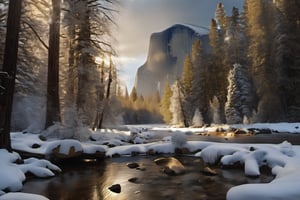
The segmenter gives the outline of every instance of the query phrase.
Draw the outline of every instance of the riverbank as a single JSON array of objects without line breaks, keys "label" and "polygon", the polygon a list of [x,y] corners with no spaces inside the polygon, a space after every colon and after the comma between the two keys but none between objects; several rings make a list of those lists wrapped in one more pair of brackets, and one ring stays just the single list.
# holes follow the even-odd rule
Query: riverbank
[{"label": "riverbank", "polygon": [[[21,152],[26,152],[29,157],[31,153],[41,155],[48,159],[58,158],[69,162],[71,158],[83,160],[89,158],[84,156],[90,156],[89,159],[96,160],[94,159],[102,160],[106,157],[121,158],[132,156],[140,156],[179,155],[188,155],[194,157],[194,161],[198,157],[204,160],[205,164],[235,165],[239,161],[240,167],[244,167],[244,173],[246,176],[257,177],[261,177],[260,166],[267,166],[272,170],[272,174],[276,176],[275,180],[265,186],[267,189],[277,187],[281,176],[287,177],[291,185],[300,179],[300,175],[296,169],[300,167],[299,137],[297,133],[299,124],[284,124],[284,129],[275,130],[271,125],[267,134],[259,132],[247,131],[248,129],[225,126],[209,127],[194,129],[177,129],[166,127],[153,128],[135,127],[131,127],[131,131],[104,130],[93,132],[88,139],[83,142],[72,140],[45,139],[38,134],[24,133],[12,133],[12,147]],[[287,186],[282,188],[283,195],[295,196],[300,198],[300,194],[294,189],[291,194],[284,192]],[[230,189],[230,199],[235,199],[241,192]],[[252,185],[246,189],[251,189],[248,195],[253,193]],[[280,130],[288,130],[289,133],[279,133]],[[98,153],[102,157],[94,157]],[[239,188],[238,185],[232,188]],[[254,186],[255,191],[258,186]],[[267,199],[267,195],[262,196]],[[287,125],[291,126],[287,129]]]}]

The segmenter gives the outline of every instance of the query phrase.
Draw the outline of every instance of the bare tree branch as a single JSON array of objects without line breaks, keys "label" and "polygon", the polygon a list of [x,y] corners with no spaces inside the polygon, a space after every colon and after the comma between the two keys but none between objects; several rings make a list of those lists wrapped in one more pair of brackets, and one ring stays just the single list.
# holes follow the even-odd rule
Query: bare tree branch
[{"label": "bare tree branch", "polygon": [[46,49],[48,50],[49,48],[46,43],[42,40],[38,33],[37,33],[31,24],[23,20],[22,19],[22,23],[26,24],[33,32],[37,38]]}]

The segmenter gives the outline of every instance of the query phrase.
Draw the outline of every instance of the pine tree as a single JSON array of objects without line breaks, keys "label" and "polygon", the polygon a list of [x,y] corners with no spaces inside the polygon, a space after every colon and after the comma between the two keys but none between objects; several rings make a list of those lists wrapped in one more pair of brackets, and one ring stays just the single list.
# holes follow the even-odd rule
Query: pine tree
[{"label": "pine tree", "polygon": [[51,22],[49,30],[49,45],[48,54],[48,68],[47,91],[47,101],[46,120],[45,129],[52,125],[56,122],[60,122],[61,120],[60,110],[59,95],[59,54],[60,46],[59,48],[60,34],[60,8],[61,0],[52,0],[52,11]]},{"label": "pine tree", "polygon": [[125,100],[129,100],[129,95],[127,85],[125,88]]},{"label": "pine tree", "polygon": [[247,5],[248,5],[247,10],[247,35],[249,39],[248,51],[250,70],[256,89],[259,100],[258,106],[257,119],[261,122],[275,121],[281,118],[283,114],[282,105],[279,95],[278,84],[278,71],[274,62],[274,36],[275,30],[274,19],[274,4],[270,1],[260,1],[248,0]]},{"label": "pine tree", "polygon": [[221,117],[221,113],[219,112],[221,112],[219,99],[215,96],[214,97],[210,103],[210,109],[212,117],[212,123],[217,124],[221,124],[222,122]]},{"label": "pine tree", "polygon": [[254,103],[255,99],[255,95],[251,81],[248,75],[248,69],[239,64],[234,64],[233,68],[230,72],[228,76],[229,85],[228,86],[228,90],[227,101],[225,105],[225,109],[226,119],[227,123],[231,124],[235,124],[242,123],[245,116],[248,120],[252,117],[252,113],[255,108],[255,104]]},{"label": "pine tree", "polygon": [[224,5],[222,3],[218,3],[217,8],[215,14],[215,18],[218,25],[222,33],[225,33],[228,26],[228,18],[224,9]]},{"label": "pine tree", "polygon": [[195,110],[195,111],[192,121],[192,125],[195,127],[199,127],[203,126],[203,118],[201,113],[198,108]]},{"label": "pine tree", "polygon": [[277,12],[277,24],[276,28],[277,33],[276,40],[276,63],[280,71],[280,83],[279,88],[281,89],[280,96],[284,104],[285,111],[287,120],[295,122],[300,120],[300,77],[300,49],[299,45],[300,41],[300,4],[298,1],[280,0],[276,0]]},{"label": "pine tree", "polygon": [[9,7],[7,23],[7,27],[6,38],[3,62],[3,66],[1,70],[0,78],[0,85],[3,91],[0,96],[1,96],[0,101],[0,147],[8,148],[10,151],[11,147],[10,135],[11,123],[11,117],[13,100],[16,74],[17,62],[18,46],[19,38],[19,34],[21,15],[22,1],[20,0],[9,1]]},{"label": "pine tree", "polygon": [[211,20],[211,21],[209,37],[209,42],[211,49],[209,65],[209,78],[211,85],[208,91],[209,95],[209,99],[213,99],[215,95],[218,98],[220,106],[220,119],[223,123],[225,120],[224,110],[226,99],[227,91],[227,87],[228,83],[226,78],[228,73],[229,69],[227,65],[225,65],[224,59],[224,55],[225,55],[223,43],[224,39],[220,33],[218,29],[218,25],[214,19]]},{"label": "pine tree", "polygon": [[170,111],[171,99],[172,95],[172,91],[170,85],[168,81],[166,81],[164,89],[164,92],[160,102],[161,108],[160,110],[162,115],[163,115],[163,118],[166,123],[170,123],[172,118],[171,112]]},{"label": "pine tree", "polygon": [[172,114],[172,119],[171,124],[180,126],[184,126],[184,117],[182,101],[181,95],[182,97],[182,92],[179,87],[179,82],[178,80],[172,85],[171,90],[172,88],[172,95],[170,107],[170,111]]},{"label": "pine tree", "polygon": [[192,89],[193,72],[192,60],[191,59],[190,55],[187,55],[185,59],[183,69],[182,76],[181,80],[185,95],[189,95],[191,93]]},{"label": "pine tree", "polygon": [[241,23],[241,19],[238,8],[234,7],[233,7],[232,11],[232,15],[229,19],[229,24],[228,29],[226,33],[225,40],[227,48],[226,55],[226,64],[230,66],[231,66],[235,63],[238,63],[245,64],[245,53],[244,38],[242,31]]},{"label": "pine tree", "polygon": [[130,94],[130,99],[132,103],[136,101],[138,97],[137,94],[136,88],[135,85],[132,89],[131,93]]},{"label": "pine tree", "polygon": [[208,121],[208,112],[209,98],[208,91],[210,86],[208,72],[208,66],[207,55],[205,51],[204,50],[202,43],[200,39],[196,39],[192,47],[192,58],[193,72],[192,87],[192,91],[189,98],[192,107],[192,111],[195,111],[196,108],[199,108],[201,113],[202,113],[204,120],[204,121]]}]

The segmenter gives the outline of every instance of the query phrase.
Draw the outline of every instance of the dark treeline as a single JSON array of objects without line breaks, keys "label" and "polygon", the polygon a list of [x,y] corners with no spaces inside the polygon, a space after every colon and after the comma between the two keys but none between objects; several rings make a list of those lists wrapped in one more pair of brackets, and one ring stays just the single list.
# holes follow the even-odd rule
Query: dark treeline
[{"label": "dark treeline", "polygon": [[166,121],[175,124],[180,124],[185,126],[198,125],[205,123],[228,123],[273,122],[286,121],[291,122],[300,121],[300,11],[300,4],[298,0],[246,0],[242,12],[234,7],[229,15],[226,14],[222,4],[218,4],[215,14],[215,18],[211,20],[209,38],[210,52],[206,55],[200,40],[194,42],[191,55],[187,55],[184,65],[182,77],[172,86],[166,86],[165,95],[170,95],[170,89],[172,88],[171,100],[163,96],[162,108]]}]

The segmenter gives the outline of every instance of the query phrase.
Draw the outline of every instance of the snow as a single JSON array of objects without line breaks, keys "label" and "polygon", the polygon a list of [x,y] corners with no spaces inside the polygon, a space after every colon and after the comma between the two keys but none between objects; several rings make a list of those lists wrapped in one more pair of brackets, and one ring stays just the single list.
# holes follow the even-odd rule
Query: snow
[{"label": "snow", "polygon": [[180,24],[191,29],[201,36],[202,35],[208,35],[209,33],[209,29],[205,27],[200,26],[191,24]]},{"label": "snow", "polygon": [[16,152],[11,153],[4,149],[0,149],[0,178],[1,176],[0,183],[0,195],[3,194],[0,197],[1,200],[6,199],[47,199],[38,195],[34,195],[19,193],[10,193],[6,194],[1,190],[6,190],[14,192],[16,191],[20,191],[26,178],[25,174],[29,172],[38,177],[49,177],[54,176],[53,170],[59,172],[62,170],[60,168],[46,160],[41,160],[34,158],[25,159],[23,164],[16,164],[16,161],[20,159],[20,157]]},{"label": "snow", "polygon": [[0,196],[0,200],[49,200],[49,199],[40,195],[32,194],[23,193],[19,192],[17,193],[11,192],[13,193],[8,193],[2,196]]},{"label": "snow", "polygon": [[[81,141],[66,139],[62,140],[51,138],[46,141],[42,140],[37,134],[25,133],[11,133],[12,143],[12,147],[17,150],[46,155],[52,153],[54,149],[60,153],[68,155],[72,149],[72,151],[90,154],[94,154],[98,152],[104,153],[107,157],[135,155],[140,154],[171,154],[175,153],[176,148],[183,148],[189,150],[190,154],[196,157],[201,157],[203,161],[209,164],[219,163],[228,166],[240,163],[243,168],[245,175],[254,177],[261,176],[260,168],[267,165],[271,170],[274,176],[274,180],[269,183],[251,184],[247,184],[231,187],[227,194],[227,200],[246,199],[300,199],[300,191],[298,186],[300,181],[300,146],[292,144],[286,141],[279,144],[251,144],[221,143],[202,141],[188,141],[186,135],[196,133],[207,133],[219,130],[230,130],[232,127],[247,130],[250,128],[261,129],[269,129],[276,133],[281,132],[297,134],[299,131],[300,123],[279,123],[277,124],[224,125],[199,128],[177,128],[167,127],[145,128],[134,128],[130,131],[106,130],[100,130],[90,133],[91,140]],[[48,161],[34,158],[25,159],[23,164],[18,164],[14,163],[21,157],[16,153],[10,153],[0,148],[0,199],[16,199],[22,196],[22,199],[46,199],[40,196],[33,196],[20,193],[9,193],[5,194],[2,190],[19,191],[22,187],[22,183],[26,180],[25,173],[29,172],[39,177],[43,177],[54,176],[53,171],[60,171],[59,168]],[[163,135],[161,140],[156,142],[147,143],[148,139],[154,138],[156,133],[151,131],[164,131],[170,135]],[[36,143],[37,147],[33,148]]]},{"label": "snow", "polygon": [[246,129],[252,129],[250,128],[259,129],[269,129],[274,131],[272,132],[295,133],[300,133],[300,123],[287,123],[284,122],[280,123],[257,123],[246,125],[240,124],[236,125],[232,125],[232,127]]}]

